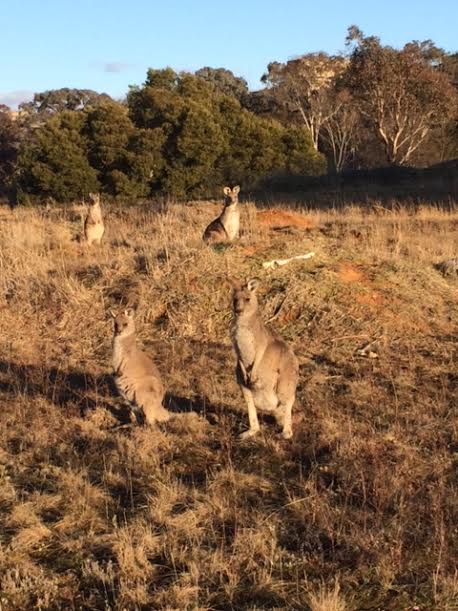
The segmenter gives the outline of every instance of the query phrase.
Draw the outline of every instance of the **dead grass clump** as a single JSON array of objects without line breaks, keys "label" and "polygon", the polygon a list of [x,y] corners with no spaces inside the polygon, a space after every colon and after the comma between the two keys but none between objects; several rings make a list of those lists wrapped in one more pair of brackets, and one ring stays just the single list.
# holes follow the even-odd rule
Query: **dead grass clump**
[{"label": "dead grass clump", "polygon": [[70,603],[69,597],[65,595],[65,588],[61,584],[67,579],[59,579],[56,575],[48,576],[46,571],[35,565],[26,562],[22,562],[20,568],[14,566],[10,568],[6,568],[3,562],[0,600],[3,608],[20,609],[48,609],[64,603]]},{"label": "dead grass clump", "polygon": [[309,597],[310,611],[347,611],[349,607],[346,604],[344,599],[341,595],[339,582],[335,579],[334,586],[328,587],[321,585],[316,593],[310,593]]},{"label": "dead grass clump", "polygon": [[148,603],[150,585],[160,567],[156,567],[154,561],[161,553],[161,540],[159,536],[155,536],[148,525],[137,522],[131,526],[120,528],[117,533],[116,541],[113,546],[116,556],[119,573],[119,596],[118,603],[126,605],[144,605]]}]

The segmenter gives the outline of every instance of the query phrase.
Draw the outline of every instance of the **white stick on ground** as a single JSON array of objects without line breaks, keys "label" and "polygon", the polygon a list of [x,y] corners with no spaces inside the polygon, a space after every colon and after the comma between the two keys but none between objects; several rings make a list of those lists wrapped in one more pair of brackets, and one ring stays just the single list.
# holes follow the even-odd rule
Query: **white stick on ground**
[{"label": "white stick on ground", "polygon": [[297,255],[290,258],[284,259],[277,259],[270,261],[262,263],[264,269],[276,269],[277,267],[285,265],[292,261],[297,260],[301,260],[310,258],[316,255],[314,252],[310,252],[302,255]]}]

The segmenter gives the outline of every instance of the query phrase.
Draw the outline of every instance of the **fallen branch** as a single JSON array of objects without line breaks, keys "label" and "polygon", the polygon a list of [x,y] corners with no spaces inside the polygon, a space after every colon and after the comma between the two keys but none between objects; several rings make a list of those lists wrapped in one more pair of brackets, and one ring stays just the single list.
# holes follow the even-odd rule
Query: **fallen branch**
[{"label": "fallen branch", "polygon": [[265,262],[262,265],[264,269],[276,269],[277,267],[285,265],[292,261],[297,260],[301,260],[308,259],[316,255],[314,252],[310,252],[302,255],[298,255],[285,259],[276,259],[271,261]]},{"label": "fallen branch", "polygon": [[266,322],[269,324],[278,317],[287,299],[288,295],[287,293],[281,301],[280,304],[276,306],[273,314]]},{"label": "fallen branch", "polygon": [[378,359],[379,357],[378,353],[371,349],[376,346],[378,340],[373,340],[365,345],[361,348],[356,350],[355,354],[359,356],[364,357],[371,359]]}]

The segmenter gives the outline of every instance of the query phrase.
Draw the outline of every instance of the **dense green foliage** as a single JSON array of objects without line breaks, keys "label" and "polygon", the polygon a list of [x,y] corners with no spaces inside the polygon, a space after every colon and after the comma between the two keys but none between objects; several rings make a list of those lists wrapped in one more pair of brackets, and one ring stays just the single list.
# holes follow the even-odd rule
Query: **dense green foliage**
[{"label": "dense green foliage", "polygon": [[54,115],[44,124],[30,131],[27,138],[23,140],[19,155],[19,185],[27,192],[49,196],[61,201],[80,197],[87,192],[97,190],[99,186],[96,170],[90,166],[88,159],[88,144],[82,133],[86,118],[84,114],[74,111],[63,111]]},{"label": "dense green foliage", "polygon": [[162,70],[149,70],[143,87],[132,87],[125,103],[117,102],[105,96],[85,96],[86,103],[68,110],[68,100],[79,99],[79,94],[72,95],[66,90],[59,95],[39,94],[36,101],[22,109],[23,132],[28,135],[21,139],[18,163],[18,184],[23,193],[53,198],[60,201],[81,197],[97,188],[109,195],[134,198],[160,194],[178,197],[193,197],[213,194],[224,183],[239,183],[245,188],[251,187],[261,178],[279,172],[299,172],[303,174],[320,174],[326,170],[325,157],[313,150],[307,129],[300,127],[283,125],[274,119],[259,117],[242,106],[236,96],[224,92],[220,82],[241,86],[236,77],[231,81],[225,72],[206,70],[205,77],[184,73],[178,74],[169,68]]},{"label": "dense green foliage", "polygon": [[19,138],[19,130],[18,126],[11,116],[8,107],[0,105],[0,181],[4,189],[10,186],[13,181],[16,166],[17,154],[17,146]]},{"label": "dense green foliage", "polygon": [[165,162],[159,172],[154,175],[154,188],[176,196],[202,195],[215,189],[224,182],[239,183],[244,187],[252,185],[260,178],[277,171],[294,171],[313,174],[320,174],[325,170],[324,159],[313,150],[308,132],[303,128],[285,126],[270,118],[261,118],[244,108],[235,97],[223,94],[214,84],[190,74],[175,74],[172,70],[149,70],[144,87],[132,89],[128,96],[128,105],[133,122],[139,128],[161,130],[163,135],[162,154]]},{"label": "dense green foliage", "polygon": [[163,161],[160,148],[163,141],[162,132],[156,129],[149,130],[136,128],[129,117],[127,108],[123,105],[113,101],[108,101],[88,110],[86,119],[85,132],[88,143],[88,156],[91,166],[97,170],[99,180],[105,192],[114,196],[121,195],[133,197],[147,197],[151,190],[151,179],[154,172],[163,165]]},{"label": "dense green foliage", "polygon": [[234,96],[240,101],[244,101],[249,94],[248,85],[245,79],[236,76],[229,70],[222,68],[217,69],[209,67],[205,67],[196,71],[195,75],[214,85],[214,87],[222,93]]}]

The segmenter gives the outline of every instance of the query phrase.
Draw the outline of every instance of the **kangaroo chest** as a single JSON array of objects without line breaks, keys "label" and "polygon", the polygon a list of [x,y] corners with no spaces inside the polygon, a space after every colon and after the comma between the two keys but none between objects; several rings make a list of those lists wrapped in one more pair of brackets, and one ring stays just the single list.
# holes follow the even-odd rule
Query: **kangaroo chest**
[{"label": "kangaroo chest", "polygon": [[112,364],[115,375],[122,376],[128,374],[131,369],[131,365],[134,355],[135,357],[136,346],[134,336],[122,337],[117,336],[113,338],[112,349]]},{"label": "kangaroo chest", "polygon": [[245,367],[248,367],[252,365],[254,361],[256,352],[256,343],[254,334],[250,329],[242,325],[235,325],[233,332],[233,341],[236,352]]},{"label": "kangaroo chest", "polygon": [[113,342],[112,365],[115,376],[120,376],[125,362],[125,356],[122,345],[119,339],[115,338]]},{"label": "kangaroo chest", "polygon": [[86,224],[89,225],[94,225],[101,224],[103,223],[102,218],[101,210],[96,208],[90,210],[86,220]]},{"label": "kangaroo chest", "polygon": [[224,212],[221,218],[221,221],[228,236],[230,240],[234,239],[238,236],[239,228],[239,223],[240,215],[239,210],[228,210]]}]

